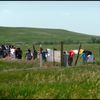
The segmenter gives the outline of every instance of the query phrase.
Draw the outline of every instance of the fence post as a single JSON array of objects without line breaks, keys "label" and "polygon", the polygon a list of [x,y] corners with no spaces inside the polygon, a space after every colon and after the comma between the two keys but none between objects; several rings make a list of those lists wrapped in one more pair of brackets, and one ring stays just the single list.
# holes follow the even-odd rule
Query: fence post
[{"label": "fence post", "polygon": [[63,63],[63,42],[61,40],[61,66],[65,65]]},{"label": "fence post", "polygon": [[42,45],[40,45],[40,67],[42,67]]},{"label": "fence post", "polygon": [[34,55],[35,45],[33,43],[33,54],[32,52],[33,56],[33,61],[34,59]]},{"label": "fence post", "polygon": [[100,46],[99,48],[99,60],[100,58]]},{"label": "fence post", "polygon": [[53,66],[55,66],[55,57],[54,50],[56,49],[53,49]]},{"label": "fence post", "polygon": [[75,62],[75,66],[76,66],[79,56],[80,49],[81,47],[81,43],[78,50],[78,54]]}]

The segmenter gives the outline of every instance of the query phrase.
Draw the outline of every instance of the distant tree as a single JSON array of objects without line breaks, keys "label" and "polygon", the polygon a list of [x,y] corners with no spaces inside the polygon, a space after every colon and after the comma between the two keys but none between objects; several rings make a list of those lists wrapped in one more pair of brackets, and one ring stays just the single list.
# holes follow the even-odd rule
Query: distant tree
[{"label": "distant tree", "polygon": [[91,41],[92,43],[96,43],[96,37],[91,37]]},{"label": "distant tree", "polygon": [[100,39],[98,39],[97,38],[96,43],[100,43]]}]

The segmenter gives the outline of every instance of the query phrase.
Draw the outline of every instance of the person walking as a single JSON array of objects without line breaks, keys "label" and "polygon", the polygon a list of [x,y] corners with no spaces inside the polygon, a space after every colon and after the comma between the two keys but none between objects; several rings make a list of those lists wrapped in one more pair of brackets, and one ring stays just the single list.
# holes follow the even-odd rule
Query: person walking
[{"label": "person walking", "polygon": [[66,68],[67,65],[67,55],[65,51],[63,53],[63,63]]},{"label": "person walking", "polygon": [[18,47],[15,51],[15,57],[18,59],[22,59],[22,50],[19,48]]},{"label": "person walking", "polygon": [[27,59],[28,61],[32,59],[32,54],[30,49],[28,49],[25,56],[26,57],[26,61]]},{"label": "person walking", "polygon": [[71,49],[69,52],[68,59],[68,65],[71,66],[72,66],[73,59],[74,55],[74,53]]}]

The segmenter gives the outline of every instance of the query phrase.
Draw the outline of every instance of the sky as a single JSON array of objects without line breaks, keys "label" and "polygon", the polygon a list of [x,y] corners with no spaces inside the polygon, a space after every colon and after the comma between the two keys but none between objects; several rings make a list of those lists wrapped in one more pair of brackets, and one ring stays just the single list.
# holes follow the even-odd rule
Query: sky
[{"label": "sky", "polygon": [[95,35],[100,36],[100,1],[0,1],[0,26],[15,27],[25,27],[42,28],[46,28],[59,29],[63,29],[76,32],[92,35]]}]

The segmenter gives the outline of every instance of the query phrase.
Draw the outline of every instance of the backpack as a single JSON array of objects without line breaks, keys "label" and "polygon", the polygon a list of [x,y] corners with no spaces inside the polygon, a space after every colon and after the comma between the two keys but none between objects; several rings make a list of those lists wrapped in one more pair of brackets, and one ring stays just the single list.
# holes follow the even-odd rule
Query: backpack
[{"label": "backpack", "polygon": [[27,60],[31,60],[32,58],[32,57],[31,53],[27,53],[26,56]]}]

